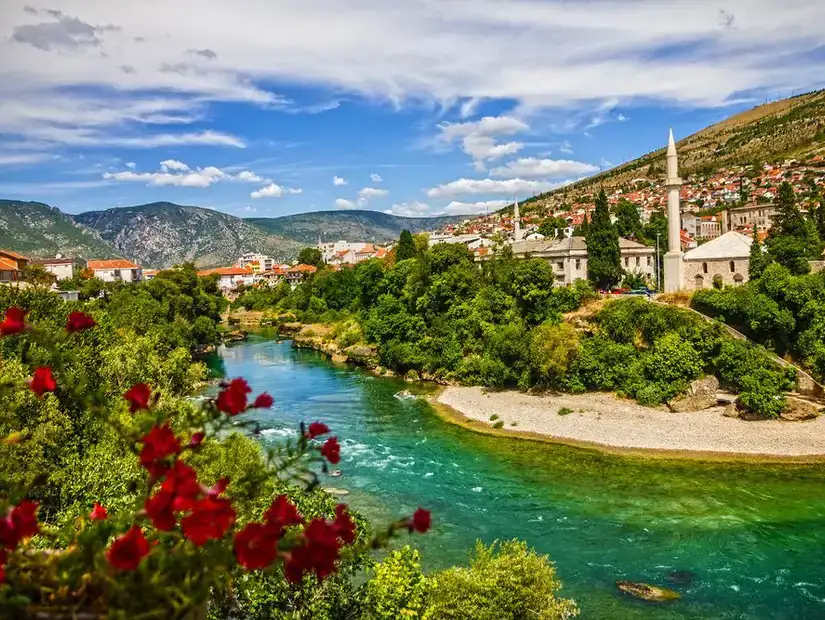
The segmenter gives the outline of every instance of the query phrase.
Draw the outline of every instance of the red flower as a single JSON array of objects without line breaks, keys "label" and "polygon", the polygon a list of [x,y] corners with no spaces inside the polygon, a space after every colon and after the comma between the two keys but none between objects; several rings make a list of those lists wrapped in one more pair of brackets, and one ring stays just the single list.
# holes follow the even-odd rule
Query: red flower
[{"label": "red flower", "polygon": [[202,496],[202,490],[200,485],[197,480],[197,472],[181,460],[176,460],[170,470],[166,473],[166,477],[161,486],[161,491],[171,494],[173,498],[172,508],[176,511],[190,510],[194,502]]},{"label": "red flower", "polygon": [[96,324],[95,320],[90,316],[82,312],[73,312],[69,314],[66,327],[66,331],[69,333],[79,332],[94,327]]},{"label": "red flower", "polygon": [[5,581],[5,570],[6,554],[4,549],[0,549],[0,584],[3,584]]},{"label": "red flower", "polygon": [[228,499],[213,497],[207,497],[195,503],[190,514],[182,519],[181,524],[184,535],[197,546],[201,546],[209,540],[222,538],[235,520],[236,513]]},{"label": "red flower", "polygon": [[20,333],[26,329],[25,318],[26,313],[22,308],[12,306],[6,309],[4,320],[0,324],[0,336],[5,336]]},{"label": "red flower", "polygon": [[333,526],[336,530],[339,538],[346,544],[351,544],[355,541],[356,535],[356,526],[347,511],[347,506],[344,504],[338,504],[335,509],[336,518],[333,522]]},{"label": "red flower", "polygon": [[109,563],[114,567],[121,570],[134,570],[139,566],[140,562],[149,552],[149,544],[139,526],[133,525],[128,532],[117,538],[106,552],[106,557]]},{"label": "red flower", "polygon": [[331,432],[327,425],[321,422],[314,422],[309,425],[308,433],[307,433],[309,440],[319,436]]},{"label": "red flower", "polygon": [[305,573],[314,572],[321,580],[334,571],[336,561],[339,557],[340,545],[338,541],[339,534],[336,528],[322,519],[313,519],[304,530],[304,540],[302,544],[292,549],[289,559],[285,567],[286,578],[293,583],[301,581]]},{"label": "red flower", "polygon": [[223,493],[227,487],[231,479],[225,477],[218,480],[213,487],[209,488],[206,492],[209,497],[217,497]]},{"label": "red flower", "polygon": [[173,509],[173,503],[176,497],[169,491],[160,490],[152,496],[146,499],[143,507],[155,528],[162,531],[170,531],[176,526],[176,520]]},{"label": "red flower", "polygon": [[56,388],[56,382],[53,376],[52,371],[49,367],[43,366],[37,368],[34,372],[32,378],[29,383],[30,388],[39,398],[46,392],[53,392]]},{"label": "red flower", "polygon": [[123,394],[123,398],[130,402],[130,412],[133,413],[141,409],[148,409],[151,396],[151,389],[146,383],[140,383],[132,386],[128,391]]},{"label": "red flower", "polygon": [[285,527],[302,524],[303,520],[295,505],[291,503],[286,495],[279,495],[272,503],[264,515],[266,523],[275,526],[279,530]]},{"label": "red flower", "polygon": [[92,510],[89,516],[90,520],[97,521],[107,520],[108,514],[107,509],[99,503],[95,502]]},{"label": "red flower", "polygon": [[181,449],[180,444],[168,424],[161,426],[155,425],[141,440],[144,444],[140,454],[140,463],[144,467],[154,476],[162,475],[167,469],[166,465],[162,462],[168,456],[179,453]]},{"label": "red flower", "polygon": [[231,381],[219,394],[216,401],[216,405],[219,410],[231,416],[237,415],[245,410],[247,406],[247,394],[251,392],[251,388],[243,378],[236,378]]},{"label": "red flower", "polygon": [[257,397],[254,402],[253,408],[270,408],[274,404],[274,400],[272,396],[265,392]]},{"label": "red flower", "polygon": [[409,523],[410,531],[416,531],[420,533],[425,533],[431,528],[431,515],[430,511],[418,507]]},{"label": "red flower", "polygon": [[248,524],[234,536],[234,553],[239,564],[248,570],[254,570],[266,568],[274,562],[277,556],[277,544],[280,538],[280,531],[271,525],[252,522]]},{"label": "red flower", "polygon": [[5,549],[13,550],[23,539],[33,536],[39,532],[39,526],[36,519],[36,514],[38,503],[30,500],[22,500],[20,504],[12,508],[4,519],[0,520],[0,550]]},{"label": "red flower", "polygon": [[321,448],[320,453],[332,464],[336,464],[340,462],[340,446],[337,441],[337,437],[328,438]]},{"label": "red flower", "polygon": [[188,444],[190,448],[194,448],[199,446],[203,441],[205,437],[205,433],[201,431],[195,433],[191,436],[189,444]]}]

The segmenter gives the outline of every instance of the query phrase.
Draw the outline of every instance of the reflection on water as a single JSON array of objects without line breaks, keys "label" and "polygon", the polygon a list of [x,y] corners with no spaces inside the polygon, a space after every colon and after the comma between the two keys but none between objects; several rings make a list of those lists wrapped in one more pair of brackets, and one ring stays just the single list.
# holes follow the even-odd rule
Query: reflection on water
[{"label": "reflection on water", "polygon": [[[464,561],[475,540],[520,538],[553,557],[567,594],[577,599],[586,618],[753,618],[790,619],[825,618],[825,477],[821,466],[732,464],[709,464],[616,457],[584,450],[475,434],[441,421],[423,400],[394,398],[400,389],[422,392],[430,388],[379,378],[331,364],[314,352],[292,349],[289,343],[257,338],[222,352],[226,376],[245,376],[256,391],[269,391],[277,402],[271,411],[254,413],[263,428],[262,441],[275,441],[294,433],[300,421],[324,420],[342,443],[341,475],[333,486],[349,490],[348,502],[368,515],[381,520],[408,513],[420,505],[432,508],[436,526],[432,535],[416,538],[429,569]],[[614,580],[629,579],[667,585],[666,574],[681,570],[696,574],[690,585],[674,586],[685,598],[665,607],[649,606],[617,595]]]}]

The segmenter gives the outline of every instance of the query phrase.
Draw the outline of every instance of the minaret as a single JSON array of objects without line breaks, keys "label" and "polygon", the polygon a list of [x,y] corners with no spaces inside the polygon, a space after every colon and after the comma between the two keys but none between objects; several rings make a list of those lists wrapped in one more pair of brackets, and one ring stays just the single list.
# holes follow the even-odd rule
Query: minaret
[{"label": "minaret", "polygon": [[668,251],[664,257],[664,292],[668,293],[677,291],[682,288],[684,268],[680,234],[681,226],[680,199],[680,189],[682,182],[678,175],[678,158],[673,133],[671,128],[667,152],[667,176],[665,184],[668,195],[667,217],[668,221]]},{"label": "minaret", "polygon": [[517,197],[514,204],[514,217],[513,215],[514,223],[514,241],[516,242],[521,241],[522,234],[520,222],[519,207]]}]

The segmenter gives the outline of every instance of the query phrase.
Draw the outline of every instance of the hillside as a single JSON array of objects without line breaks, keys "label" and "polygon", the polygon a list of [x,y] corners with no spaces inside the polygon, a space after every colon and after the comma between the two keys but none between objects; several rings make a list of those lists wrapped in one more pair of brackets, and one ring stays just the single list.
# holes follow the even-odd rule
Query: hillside
[{"label": "hillside", "polygon": [[304,245],[291,239],[268,233],[244,220],[218,211],[192,206],[183,206],[165,202],[88,212],[73,216],[77,222],[94,229],[123,255],[136,260],[146,267],[162,268],[193,260],[198,267],[209,267],[233,264],[243,252],[254,251],[268,254],[279,260],[292,260]]},{"label": "hillside", "polygon": [[325,241],[347,240],[352,241],[368,241],[383,243],[396,240],[402,230],[407,229],[414,233],[436,230],[448,225],[466,220],[468,216],[450,216],[426,218],[416,218],[400,217],[375,211],[361,210],[343,210],[339,211],[324,211],[305,213],[274,218],[249,218],[247,221],[270,233],[290,238],[305,244],[316,244],[319,236]]},{"label": "hillside", "polygon": [[76,222],[68,215],[55,208],[43,203],[8,200],[0,200],[0,248],[10,249],[32,257],[52,257],[59,253],[68,256],[82,258],[108,258],[121,256],[117,250],[101,238],[97,232]]}]

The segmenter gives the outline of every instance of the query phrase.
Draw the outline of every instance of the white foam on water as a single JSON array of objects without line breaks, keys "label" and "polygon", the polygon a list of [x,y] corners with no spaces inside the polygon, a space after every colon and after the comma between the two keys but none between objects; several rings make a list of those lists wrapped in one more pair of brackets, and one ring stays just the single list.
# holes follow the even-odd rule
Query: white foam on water
[{"label": "white foam on water", "polygon": [[734,584],[733,584],[729,586],[733,591],[738,592],[740,591],[740,587],[738,585]]},{"label": "white foam on water", "polygon": [[260,435],[265,436],[288,437],[297,436],[298,432],[294,429],[288,428],[272,428],[268,429],[264,429],[260,431]]},{"label": "white foam on water", "polygon": [[431,477],[435,474],[432,472],[428,472],[424,474],[424,477]]},{"label": "white foam on water", "polygon": [[472,491],[477,493],[482,492],[483,488],[480,486],[476,486],[478,487],[474,487],[471,489]]},{"label": "white foam on water", "polygon": [[531,519],[527,522],[543,522],[543,517],[544,516],[540,515],[538,517],[534,519]]}]

